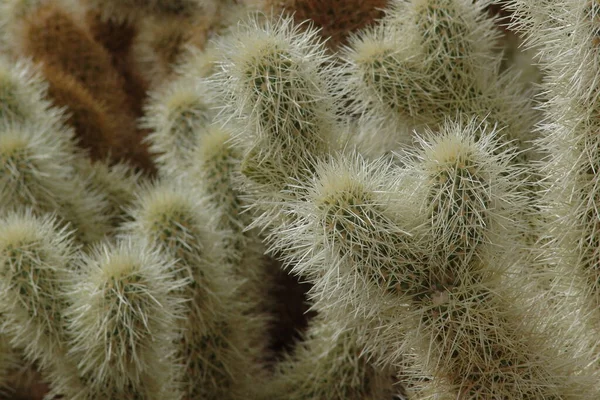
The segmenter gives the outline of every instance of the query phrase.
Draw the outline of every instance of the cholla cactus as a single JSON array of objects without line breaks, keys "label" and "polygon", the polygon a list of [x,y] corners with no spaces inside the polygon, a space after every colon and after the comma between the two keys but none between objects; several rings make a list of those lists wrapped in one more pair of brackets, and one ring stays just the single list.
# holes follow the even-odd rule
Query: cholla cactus
[{"label": "cholla cactus", "polygon": [[252,222],[249,214],[244,212],[248,203],[243,192],[237,189],[235,184],[241,155],[239,149],[231,144],[232,134],[229,130],[213,123],[204,130],[198,138],[199,142],[191,157],[192,164],[184,178],[201,183],[201,188],[217,211],[219,216],[217,227],[223,235],[223,239],[220,245],[224,260],[234,273],[243,280],[240,291],[249,302],[258,305],[268,303],[265,298],[271,279],[267,274],[263,254],[265,249],[256,231],[246,229]]},{"label": "cholla cactus", "polygon": [[410,2],[396,1],[380,24],[352,37],[343,57],[347,62],[345,69],[350,78],[342,90],[356,100],[354,104],[357,112],[366,114],[367,120],[382,119],[380,124],[409,125],[417,127],[427,125],[433,128],[443,123],[445,119],[462,113],[482,119],[503,128],[503,135],[521,149],[529,150],[534,115],[531,109],[529,95],[518,80],[518,72],[512,69],[501,71],[502,54],[494,50],[498,45],[500,32],[484,9],[488,1],[452,0],[415,0]]},{"label": "cholla cactus", "polygon": [[2,281],[1,297],[3,316],[2,332],[8,334],[13,345],[23,348],[31,361],[38,361],[44,369],[54,363],[64,361],[68,349],[66,341],[66,326],[64,314],[69,304],[67,290],[64,283],[70,280],[75,256],[72,233],[59,227],[55,219],[51,217],[35,218],[31,212],[8,213],[2,217],[2,229],[0,233],[0,257]]},{"label": "cholla cactus", "polygon": [[74,274],[70,296],[71,304],[66,314],[69,321],[68,328],[71,335],[71,352],[78,361],[79,374],[83,376],[85,386],[82,393],[70,393],[70,398],[92,399],[102,395],[111,398],[141,397],[151,399],[180,399],[175,384],[177,372],[172,361],[175,354],[174,343],[179,334],[176,322],[181,316],[181,298],[172,295],[187,282],[173,278],[172,261],[142,243],[123,241],[115,245],[103,245],[95,248],[90,255],[82,255],[78,265],[79,270]]},{"label": "cholla cactus", "polygon": [[359,327],[343,326],[326,314],[321,314],[312,321],[303,340],[289,356],[278,364],[273,380],[266,391],[272,399],[302,400],[306,399],[321,400],[371,400],[391,398],[395,392],[393,374],[389,369],[376,367],[370,363],[358,340],[360,336],[355,331]]},{"label": "cholla cactus", "polygon": [[[5,42],[6,51],[13,57],[26,57],[43,64],[41,70],[50,84],[49,96],[53,98],[55,105],[69,107],[70,118],[66,121],[75,129],[81,146],[91,150],[95,159],[105,160],[110,155],[117,161],[128,159],[146,170],[152,170],[143,147],[133,148],[136,141],[135,104],[125,91],[129,86],[126,79],[117,70],[111,55],[78,20],[85,17],[82,8],[69,2],[40,0],[32,1],[11,0],[1,4],[4,13],[0,22],[0,40]],[[128,146],[129,153],[123,151]]]},{"label": "cholla cactus", "polygon": [[[8,121],[25,121],[37,118],[43,115],[47,115],[50,109],[51,103],[44,99],[47,89],[47,85],[41,78],[38,72],[34,70],[33,66],[28,63],[20,61],[13,66],[7,57],[0,57],[0,119]],[[55,112],[54,119],[57,116]]]},{"label": "cholla cactus", "polygon": [[62,113],[53,107],[43,98],[47,88],[27,64],[20,64],[9,66],[7,60],[2,60],[2,81],[0,91],[4,100],[1,105],[0,124],[0,183],[0,203],[4,208],[29,207],[37,213],[56,212],[64,221],[72,224],[79,232],[84,242],[92,242],[102,237],[108,228],[101,215],[105,206],[103,197],[86,186],[85,182],[77,172],[73,165],[80,155],[74,144],[72,131],[64,127]]},{"label": "cholla cactus", "polygon": [[[262,331],[260,318],[246,318],[247,305],[236,294],[239,284],[228,264],[221,261],[226,256],[215,252],[223,250],[220,244],[221,239],[218,230],[208,231],[204,227],[214,224],[208,217],[211,208],[195,200],[200,194],[180,185],[164,184],[141,193],[136,205],[131,212],[134,221],[124,226],[124,232],[143,241],[147,241],[167,256],[177,260],[173,272],[181,279],[187,279],[187,284],[181,287],[180,297],[187,300],[183,319],[180,325],[183,336],[178,344],[177,357],[183,364],[185,375],[181,378],[185,395],[190,399],[211,398],[244,398],[247,389],[245,379],[253,374],[258,356],[253,353],[260,348],[261,339],[253,335]],[[240,335],[239,329],[244,326],[253,334]]]},{"label": "cholla cactus", "polygon": [[[424,144],[420,163],[428,188],[425,210],[429,220],[426,232],[430,257],[423,287],[429,289],[419,301],[423,307],[418,313],[419,327],[414,337],[407,338],[407,342],[424,340],[421,348],[427,348],[431,363],[425,366],[435,370],[434,376],[446,383],[441,393],[449,388],[469,398],[521,397],[525,394],[540,398],[586,398],[591,396],[591,385],[580,387],[573,383],[578,366],[552,348],[551,337],[537,331],[537,324],[521,322],[518,315],[530,317],[525,310],[519,308],[519,297],[525,293],[510,275],[510,269],[525,261],[519,255],[520,239],[519,216],[525,200],[519,193],[518,170],[510,166],[514,153],[509,149],[500,147],[494,133],[472,122],[465,124],[448,124],[439,137]],[[489,326],[497,327],[493,332],[488,331]],[[415,342],[406,349],[418,347]]]},{"label": "cholla cactus", "polygon": [[19,124],[0,121],[0,158],[2,162],[0,179],[2,187],[0,194],[0,204],[7,208],[27,205],[39,213],[56,211],[65,222],[69,222],[78,230],[84,242],[90,243],[101,238],[108,228],[101,214],[105,206],[103,196],[89,190],[72,165],[76,158],[76,152],[68,132],[58,124],[44,125],[42,121]]},{"label": "cholla cactus", "polygon": [[560,278],[556,285],[566,297],[564,304],[568,309],[560,309],[556,312],[568,313],[572,306],[582,307],[587,316],[583,318],[590,331],[588,349],[598,358],[598,306],[600,299],[600,288],[598,284],[598,247],[599,243],[598,224],[598,172],[597,167],[599,142],[596,133],[599,125],[598,112],[598,33],[600,5],[592,1],[581,2],[571,1],[565,2],[549,1],[539,4],[528,1],[510,1],[510,5],[518,19],[514,21],[515,27],[523,31],[529,44],[539,52],[543,71],[546,76],[542,84],[548,101],[543,103],[544,121],[539,125],[541,137],[538,143],[546,156],[541,166],[544,177],[545,189],[540,208],[547,211],[542,225],[544,241],[540,247],[541,262],[556,269]]},{"label": "cholla cactus", "polygon": [[[7,56],[0,59],[0,223],[0,351],[5,343],[15,348],[0,355],[0,370],[22,357],[20,369],[38,368],[51,389],[48,398],[244,399],[249,398],[371,399],[398,396],[397,380],[406,388],[401,396],[413,399],[590,399],[599,397],[597,282],[595,113],[598,5],[594,2],[509,0],[526,42],[541,49],[539,59],[544,66],[545,120],[533,130],[532,84],[507,64],[497,19],[488,15],[489,0],[393,0],[372,27],[353,34],[346,47],[334,54],[311,24],[295,25],[300,16],[256,15],[244,17],[253,1],[192,1],[0,0],[0,43]],[[282,361],[268,349],[268,313],[272,312],[273,273],[265,263],[264,249],[312,286],[308,298],[318,314]],[[129,159],[142,165],[147,143],[154,154],[159,176],[151,183],[120,160]],[[145,110],[139,86],[131,83],[152,60],[162,60],[157,73],[148,69],[152,89]],[[267,3],[314,10],[316,1]],[[17,58],[31,56],[48,83],[27,64]],[[164,31],[155,27],[158,18],[167,23]],[[547,177],[538,183],[537,169]]]},{"label": "cholla cactus", "polygon": [[215,81],[222,93],[224,104],[221,114],[225,120],[232,122],[237,131],[234,142],[245,150],[240,169],[247,179],[249,192],[260,197],[281,196],[280,189],[293,184],[296,179],[302,180],[310,169],[307,160],[319,158],[326,154],[328,149],[335,148],[334,130],[335,120],[332,98],[328,91],[327,76],[334,71],[327,66],[328,57],[314,30],[299,31],[291,19],[282,17],[276,22],[267,22],[262,25],[256,18],[242,25],[221,43],[219,47],[224,53],[224,60],[220,63],[221,70],[215,76]]},{"label": "cholla cactus", "polygon": [[222,127],[214,121],[217,111],[218,100],[210,87],[197,79],[210,77],[215,71],[216,50],[212,47],[202,52],[190,45],[180,64],[175,67],[176,79],[151,94],[151,101],[147,106],[147,116],[142,120],[145,127],[152,130],[148,137],[151,151],[155,152],[160,175],[183,182],[194,182],[193,186],[205,195],[219,216],[216,229],[223,234],[221,246],[225,262],[246,282],[240,293],[256,293],[260,299],[265,294],[261,288],[268,279],[264,275],[261,244],[254,233],[242,232],[250,222],[248,215],[242,215],[243,207],[242,193],[236,188],[234,182],[238,173],[241,151],[231,144],[232,134],[229,129]]},{"label": "cholla cactus", "polygon": [[172,83],[152,93],[151,100],[146,107],[146,116],[142,120],[142,127],[152,130],[146,139],[151,143],[150,151],[156,155],[155,159],[161,173],[167,176],[173,177],[188,169],[191,164],[192,153],[198,145],[198,138],[212,121],[215,114],[214,104],[211,100],[212,94],[197,83],[190,77],[184,76]]},{"label": "cholla cactus", "polygon": [[[295,269],[316,279],[315,296],[321,306],[343,311],[348,307],[362,318],[372,319],[373,329],[366,334],[368,345],[381,360],[403,368],[402,374],[414,383],[422,375],[434,377],[421,387],[412,383],[416,398],[439,398],[449,391],[465,398],[510,398],[531,395],[537,398],[590,398],[594,393],[591,381],[578,382],[577,375],[585,366],[578,364],[576,354],[560,355],[547,332],[540,332],[540,320],[518,307],[523,291],[511,276],[510,270],[520,261],[518,219],[523,203],[519,190],[518,170],[510,166],[512,154],[499,146],[492,132],[470,120],[467,124],[447,124],[437,138],[424,141],[419,163],[405,160],[409,173],[420,175],[422,199],[414,203],[398,201],[401,192],[393,177],[402,173],[390,171],[390,163],[367,165],[358,158],[353,164],[345,160],[318,168],[315,181],[308,187],[309,201],[295,205],[297,228],[289,229],[279,248],[297,251]],[[404,365],[404,354],[417,353],[423,363],[417,371]]]}]

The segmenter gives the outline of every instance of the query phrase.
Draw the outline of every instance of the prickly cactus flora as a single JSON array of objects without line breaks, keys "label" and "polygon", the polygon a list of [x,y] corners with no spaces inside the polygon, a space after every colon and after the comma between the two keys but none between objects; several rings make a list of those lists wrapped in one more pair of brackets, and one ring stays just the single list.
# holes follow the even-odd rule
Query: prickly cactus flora
[{"label": "prickly cactus flora", "polygon": [[[262,198],[268,201],[281,197],[283,188],[293,188],[295,181],[305,179],[310,172],[310,160],[325,156],[328,150],[335,147],[335,123],[334,104],[327,82],[334,70],[328,66],[329,58],[314,29],[299,30],[291,18],[282,17],[274,21],[262,21],[255,17],[248,20],[220,42],[217,48],[225,54],[219,65],[221,69],[214,76],[214,83],[221,94],[223,104],[221,115],[235,133],[233,142],[244,151],[241,163],[241,172],[246,179],[247,191],[257,198]],[[265,214],[257,220],[266,225],[278,219],[279,210],[275,207],[260,210]]]},{"label": "prickly cactus flora", "polygon": [[123,226],[126,233],[148,242],[167,256],[177,261],[173,266],[175,276],[188,282],[180,288],[179,296],[186,301],[183,319],[180,324],[183,337],[178,343],[177,357],[183,363],[185,375],[181,378],[183,391],[190,398],[211,398],[218,394],[231,396],[235,393],[243,393],[244,376],[252,369],[252,335],[238,337],[232,326],[244,326],[256,328],[255,323],[262,323],[259,318],[249,319],[244,315],[247,307],[233,296],[239,284],[229,269],[230,265],[221,261],[226,255],[216,255],[214,250],[222,250],[220,244],[221,238],[218,230],[209,231],[204,227],[215,224],[208,218],[210,208],[194,199],[200,194],[181,185],[164,184],[143,191],[131,211],[133,221]]},{"label": "prickly cactus flora", "polygon": [[[510,166],[514,153],[501,147],[493,132],[471,120],[466,123],[447,123],[437,137],[424,140],[416,165],[405,159],[408,170],[419,175],[423,189],[410,210],[410,201],[399,202],[400,186],[389,162],[368,164],[358,158],[353,162],[343,161],[317,168],[317,177],[308,190],[313,200],[297,206],[297,229],[290,229],[280,248],[297,252],[295,269],[315,279],[315,299],[324,307],[344,312],[350,306],[350,312],[373,320],[376,339],[366,345],[383,362],[402,367],[403,378],[413,383],[421,376],[431,375],[435,379],[411,388],[417,398],[431,392],[438,396],[448,391],[466,398],[519,398],[527,394],[537,398],[588,398],[594,394],[591,381],[579,382],[576,376],[583,367],[573,353],[567,357],[553,348],[551,338],[538,330],[540,322],[518,306],[525,298],[517,283],[510,279],[510,268],[520,261],[518,243],[518,217],[523,205],[519,189],[518,169]],[[423,363],[417,370],[403,364],[405,354],[415,353]]]},{"label": "prickly cactus flora", "polygon": [[[445,385],[441,390],[451,389],[467,398],[492,398],[532,396],[538,398],[585,398],[591,396],[585,386],[578,388],[569,374],[576,373],[577,365],[564,365],[558,353],[549,344],[549,339],[534,330],[535,325],[514,321],[519,319],[519,297],[512,292],[519,287],[509,279],[509,268],[522,261],[519,257],[518,223],[524,200],[519,194],[518,170],[510,166],[514,152],[500,146],[494,132],[471,121],[465,124],[447,124],[438,137],[422,143],[423,150],[419,161],[427,183],[428,191],[425,210],[429,220],[425,231],[430,257],[423,283],[425,291],[416,301],[420,306],[415,313],[418,329],[407,336],[407,349],[420,347],[429,354],[425,368],[433,368],[434,373]],[[490,325],[497,328],[493,331],[489,330]]]},{"label": "prickly cactus flora", "polygon": [[[60,193],[64,193],[64,189],[72,172],[72,167],[68,164],[74,156],[70,137],[66,135],[57,135],[55,131],[46,129],[40,124],[28,126],[3,122],[2,131],[0,138],[0,152],[2,159],[2,206],[14,206],[25,203],[35,204],[47,210],[52,210],[57,204],[56,196]],[[55,160],[67,161],[64,164]],[[41,202],[51,202],[47,205]],[[55,194],[49,197],[48,193]]]},{"label": "prickly cactus flora", "polygon": [[69,304],[65,282],[70,280],[75,252],[72,233],[60,227],[55,218],[48,216],[37,218],[29,211],[21,211],[7,214],[2,217],[0,236],[0,274],[2,278],[1,300],[2,304],[2,332],[8,336],[12,344],[24,349],[30,361],[37,361],[44,368],[64,358],[68,349],[66,341],[66,325],[64,314]]},{"label": "prickly cactus flora", "polygon": [[[261,23],[254,19],[241,26],[221,43],[225,58],[216,77],[223,86],[226,103],[223,108],[223,115],[241,117],[250,128],[251,149],[258,150],[262,144],[268,156],[281,165],[281,170],[297,173],[297,166],[285,165],[284,155],[293,151],[308,155],[326,150],[332,127],[331,114],[333,106],[328,98],[325,76],[328,71],[324,71],[327,56],[314,31],[300,32],[290,19],[283,18],[275,22],[267,22],[263,29],[259,29]],[[251,154],[246,154],[247,163],[260,161],[249,159]],[[241,142],[246,138],[240,137],[237,141]],[[259,35],[250,35],[256,30]]]},{"label": "prickly cactus flora", "polygon": [[[400,0],[384,1],[226,0],[222,1],[0,0],[0,335],[0,382],[10,390],[45,383],[47,399],[328,399],[517,399],[584,400],[600,398],[598,286],[597,138],[598,26],[600,7],[597,1],[506,0],[514,26],[504,30],[489,11],[492,0]],[[505,40],[512,28],[537,56],[544,78],[539,86],[530,82]],[[278,286],[287,271],[307,283],[302,286]],[[294,310],[313,307],[309,318],[298,322]],[[311,289],[297,304],[289,300],[306,287]],[[136,167],[159,174],[150,183]],[[284,336],[299,327],[295,344]]]},{"label": "prickly cactus flora", "polygon": [[72,223],[72,229],[78,229],[84,242],[92,242],[103,236],[106,229],[101,213],[105,206],[102,196],[98,193],[87,189],[83,180],[76,171],[73,164],[81,155],[74,145],[73,132],[65,127],[63,114],[44,98],[47,92],[47,86],[29,64],[19,63],[10,67],[8,60],[1,59],[2,90],[4,100],[1,105],[0,126],[0,180],[2,184],[0,191],[0,204],[5,208],[30,207],[36,214],[55,211],[64,222]]},{"label": "prickly cactus flora", "polygon": [[[351,155],[344,154],[316,165],[314,178],[309,182],[305,183],[309,201],[294,204],[293,212],[297,213],[298,221],[288,235],[279,235],[275,247],[287,252],[291,259],[303,260],[294,266],[299,272],[318,281],[317,285],[323,285],[322,293],[328,293],[342,282],[335,277],[342,275],[362,276],[361,281],[370,282],[376,286],[390,284],[390,291],[403,282],[403,277],[394,275],[405,273],[401,267],[390,268],[384,261],[418,260],[418,247],[412,245],[412,238],[406,227],[415,224],[408,219],[402,223],[404,207],[415,206],[414,201],[399,190],[399,178],[389,159],[379,159],[370,163],[357,154]],[[332,268],[325,268],[329,263],[333,263]],[[305,257],[305,252],[310,252],[310,257]]]},{"label": "prickly cactus flora", "polygon": [[212,94],[199,85],[190,78],[181,77],[181,78],[151,93],[150,101],[146,107],[146,116],[142,120],[142,126],[152,131],[147,137],[150,144],[149,150],[155,154],[155,159],[161,174],[172,177],[191,166],[192,153],[197,146],[198,137],[211,122],[215,114],[214,105],[211,101]]},{"label": "prickly cactus flora", "polygon": [[355,111],[367,114],[367,119],[384,118],[382,124],[402,124],[438,126],[448,117],[455,117],[459,112],[479,117],[504,128],[503,135],[522,149],[528,149],[534,115],[531,110],[529,97],[519,85],[517,72],[511,69],[500,72],[502,54],[495,51],[500,33],[493,20],[485,11],[486,1],[454,0],[415,0],[410,2],[396,1],[380,24],[352,37],[344,53],[349,81],[342,84],[350,97],[359,100],[354,103]]},{"label": "prickly cactus flora", "polygon": [[[115,244],[101,244],[88,254],[82,254],[78,263],[78,271],[73,276],[70,297],[72,303],[66,313],[71,340],[71,351],[74,357],[79,360],[78,367],[81,375],[85,377],[89,392],[105,393],[113,398],[141,398],[154,399],[165,398],[174,399],[178,398],[174,385],[177,365],[172,362],[175,351],[174,343],[179,334],[176,323],[181,316],[181,299],[172,295],[187,282],[173,278],[172,266],[173,262],[142,242],[125,240]],[[94,397],[86,395],[86,399]]]},{"label": "prickly cactus flora", "polygon": [[72,229],[76,229],[84,242],[91,243],[101,238],[108,228],[101,213],[106,206],[102,195],[87,188],[81,176],[75,171],[73,164],[77,158],[77,152],[72,141],[72,133],[58,124],[44,125],[43,121],[21,124],[0,121],[0,185],[0,204],[6,208],[15,208],[21,206],[31,207],[36,214],[51,212],[56,212],[63,221],[72,224]]},{"label": "prickly cactus flora", "polygon": [[180,61],[173,67],[178,77],[179,76],[183,76],[201,78],[206,78],[212,75],[217,69],[217,63],[219,60],[219,52],[215,47],[214,43],[209,43],[206,47],[201,50],[192,46],[187,46],[181,56]]},{"label": "prickly cactus flora", "polygon": [[0,30],[0,38],[6,42],[6,51],[15,57],[26,57],[44,65],[42,72],[48,76],[51,86],[48,96],[56,95],[55,105],[71,107],[69,121],[76,129],[83,148],[91,149],[96,159],[103,159],[110,155],[117,161],[131,160],[144,170],[153,170],[143,146],[136,147],[135,105],[125,92],[125,88],[129,88],[125,78],[119,74],[113,62],[112,56],[99,42],[95,41],[88,29],[76,21],[85,17],[80,7],[69,2],[53,1],[25,1],[11,0],[1,4],[5,12]]},{"label": "prickly cactus flora", "polygon": [[239,293],[256,293],[259,300],[264,294],[260,289],[267,279],[261,271],[263,249],[255,233],[242,232],[251,221],[248,215],[243,215],[242,194],[235,184],[241,152],[237,147],[232,145],[232,134],[230,130],[214,122],[218,102],[211,88],[204,82],[194,81],[200,77],[209,77],[214,71],[214,48],[207,54],[201,54],[191,46],[186,55],[174,70],[178,77],[151,94],[151,100],[147,106],[147,116],[142,119],[143,125],[152,131],[148,136],[151,151],[155,153],[160,175],[179,180],[195,182],[194,186],[207,196],[208,201],[219,215],[216,228],[223,236],[219,246],[226,264],[245,281]]},{"label": "prickly cactus flora", "polygon": [[[236,191],[233,183],[240,157],[239,150],[231,145],[232,136],[230,131],[213,124],[207,128],[199,138],[199,142],[193,154],[193,166],[191,170],[199,182],[203,182],[204,189],[211,198],[212,202],[219,207],[222,212],[221,228],[225,230],[229,229],[236,233],[240,233],[244,228],[242,212],[243,206],[240,192]],[[235,248],[232,253],[228,256],[235,256]]]},{"label": "prickly cactus flora", "polygon": [[379,368],[370,364],[366,355],[358,342],[357,327],[340,326],[337,322],[321,314],[313,320],[303,340],[290,355],[278,365],[274,378],[267,391],[275,399],[301,400],[305,399],[324,400],[371,400],[392,398],[393,391],[393,372],[386,368]]},{"label": "prickly cactus flora", "polygon": [[46,91],[48,86],[31,64],[20,60],[16,65],[12,64],[7,57],[0,56],[0,119],[7,121],[23,121],[38,117],[41,113],[45,113],[49,109],[51,104],[45,100]]},{"label": "prickly cactus flora", "polygon": [[[211,237],[206,225],[208,221],[206,219],[210,212],[205,211],[206,205],[197,191],[179,184],[166,182],[154,186],[150,186],[136,194],[136,200],[128,211],[132,220],[123,226],[123,235],[128,234],[148,242],[163,253],[178,261],[174,266],[174,274],[179,276],[179,279],[189,279],[189,285],[182,287],[186,297],[191,299],[197,297],[194,293],[198,290],[204,292],[202,299],[208,310],[215,308],[219,300],[215,292],[219,291],[219,276],[223,276],[213,258],[212,248],[219,239],[219,235]],[[189,307],[201,313],[203,308],[190,302]],[[204,278],[208,280],[200,285]]]},{"label": "prickly cactus flora", "polygon": [[96,41],[100,43],[104,48],[108,50],[113,57],[113,59],[118,65],[118,69],[123,68],[130,71],[130,66],[127,62],[131,61],[130,57],[130,52],[131,48],[139,29],[137,25],[125,22],[119,22],[112,20],[104,20],[99,13],[89,9],[86,15],[86,20],[90,32]]},{"label": "prickly cactus flora", "polygon": [[[431,237],[441,241],[435,245],[441,250],[440,260],[449,260],[451,255],[458,258],[457,264],[468,264],[475,259],[481,257],[476,253],[487,244],[495,241],[493,236],[510,226],[520,223],[517,216],[527,199],[517,193],[520,170],[509,165],[515,153],[508,145],[500,146],[498,134],[485,125],[477,125],[476,121],[472,120],[465,123],[447,123],[437,137],[430,136],[429,140],[421,139],[422,153],[419,157],[423,174],[428,178],[428,206],[427,213],[430,219],[429,228]],[[451,273],[452,264],[449,264],[450,270],[440,274],[445,275]]]},{"label": "prickly cactus flora", "polygon": [[215,72],[217,56],[216,51],[212,46],[202,51],[193,46],[187,46],[177,63],[173,65],[173,79],[169,82],[150,92],[148,101],[145,108],[145,115],[141,119],[141,126],[150,131],[146,140],[150,144],[149,149],[154,155],[161,174],[174,177],[187,170],[192,164],[191,159],[200,139],[217,114],[216,108],[217,104],[214,92],[205,84],[199,82],[199,78],[207,78]]},{"label": "prickly cactus flora", "polygon": [[257,231],[246,229],[252,222],[250,215],[244,211],[248,203],[243,192],[236,185],[241,154],[240,150],[231,144],[232,134],[230,130],[213,123],[200,132],[197,145],[192,155],[192,163],[184,178],[200,183],[200,188],[207,196],[211,205],[218,213],[216,227],[223,236],[219,246],[223,254],[223,260],[242,281],[238,292],[253,309],[271,307],[269,299],[265,298],[265,293],[273,283],[266,269],[264,253],[265,249]]},{"label": "prickly cactus flora", "polygon": [[545,189],[541,204],[545,219],[541,227],[546,234],[544,246],[540,246],[542,262],[557,270],[561,281],[558,285],[570,298],[569,304],[579,304],[591,313],[584,319],[592,333],[590,347],[597,358],[598,352],[597,338],[599,316],[597,312],[600,301],[600,287],[598,283],[598,247],[600,243],[598,229],[598,164],[600,143],[596,134],[600,124],[598,95],[599,26],[600,6],[597,1],[567,2],[547,1],[542,4],[526,1],[509,1],[510,7],[515,14],[514,26],[526,36],[526,42],[539,52],[542,70],[546,76],[541,86],[549,100],[543,103],[544,119],[539,125],[541,135],[538,144],[546,157],[540,165],[544,179]]}]

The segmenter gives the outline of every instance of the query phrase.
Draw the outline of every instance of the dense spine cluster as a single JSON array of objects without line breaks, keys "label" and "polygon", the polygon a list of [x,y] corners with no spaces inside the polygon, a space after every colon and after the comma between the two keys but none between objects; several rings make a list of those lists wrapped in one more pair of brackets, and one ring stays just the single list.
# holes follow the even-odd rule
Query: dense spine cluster
[{"label": "dense spine cluster", "polygon": [[391,397],[395,392],[393,374],[390,369],[377,367],[371,364],[358,341],[359,336],[355,331],[356,327],[339,325],[337,321],[328,319],[325,312],[314,319],[307,332],[292,354],[278,364],[274,377],[266,391],[273,399],[303,400],[308,398],[316,400],[374,400]]},{"label": "dense spine cluster", "polygon": [[172,295],[186,281],[174,279],[171,269],[171,261],[143,243],[124,240],[114,245],[100,245],[89,254],[80,256],[71,291],[71,305],[65,314],[69,321],[69,330],[71,334],[71,352],[78,361],[77,368],[85,386],[80,393],[71,393],[72,398],[90,399],[102,396],[117,398],[178,399],[176,380],[175,348],[174,344],[179,334],[175,322],[181,317],[181,299]]},{"label": "dense spine cluster", "polygon": [[598,164],[600,143],[595,133],[600,125],[598,95],[598,58],[600,54],[598,34],[600,6],[596,1],[568,2],[548,1],[541,5],[528,1],[511,1],[509,6],[517,19],[513,21],[516,28],[524,33],[528,44],[539,53],[542,68],[545,78],[542,84],[547,100],[542,106],[544,117],[539,126],[540,137],[537,144],[545,156],[540,165],[544,180],[544,195],[541,200],[543,239],[538,250],[540,262],[555,271],[558,279],[554,281],[554,288],[566,296],[556,312],[565,313],[574,308],[581,308],[586,316],[582,317],[589,330],[584,351],[591,351],[596,359],[598,355],[597,341],[599,316],[597,310],[600,298],[600,287],[598,283],[598,247],[600,243],[598,229]]},{"label": "dense spine cluster", "polygon": [[[0,0],[0,393],[29,386],[41,379],[46,399],[289,400],[401,400],[510,399],[588,400],[600,397],[599,373],[598,184],[597,102],[600,5],[595,1],[499,0],[514,23],[504,28],[492,0],[416,0],[315,2],[311,0],[126,0]],[[543,78],[520,73],[528,70],[513,43],[524,43],[536,56]],[[297,331],[294,342],[273,333]]]},{"label": "dense spine cluster", "polygon": [[[224,103],[221,111],[222,119],[236,131],[233,142],[245,151],[241,162],[241,172],[245,178],[246,190],[255,198],[269,202],[281,198],[283,189],[288,189],[293,194],[296,181],[303,181],[310,173],[311,161],[324,156],[331,149],[336,147],[334,104],[327,82],[335,71],[328,66],[329,59],[315,31],[311,29],[301,31],[290,18],[282,17],[275,22],[267,21],[261,25],[259,18],[254,18],[239,27],[220,43],[220,49],[225,53],[214,79]],[[278,211],[271,207],[258,211],[264,214],[259,220],[265,225],[270,225],[270,220],[279,223]]]},{"label": "dense spine cluster", "polygon": [[[408,2],[396,1],[379,24],[352,37],[343,55],[349,80],[342,90],[355,99],[354,107],[358,113],[365,114],[367,123],[377,119],[381,130],[392,124],[393,130],[402,132],[402,124],[416,128],[440,126],[446,119],[465,115],[469,118],[478,118],[501,127],[504,137],[522,150],[529,150],[534,114],[531,109],[529,96],[518,80],[518,72],[513,69],[501,70],[502,54],[495,50],[499,45],[500,32],[492,19],[485,12],[486,1],[452,0],[416,0]],[[407,140],[397,136],[396,141]]]}]

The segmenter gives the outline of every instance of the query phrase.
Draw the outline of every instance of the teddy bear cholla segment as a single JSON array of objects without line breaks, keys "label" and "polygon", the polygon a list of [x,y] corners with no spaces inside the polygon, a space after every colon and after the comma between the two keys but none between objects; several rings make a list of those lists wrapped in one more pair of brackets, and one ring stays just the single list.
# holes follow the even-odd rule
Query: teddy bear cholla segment
[{"label": "teddy bear cholla segment", "polygon": [[[518,304],[527,304],[524,288],[512,271],[523,258],[520,254],[520,213],[526,199],[519,190],[523,183],[519,169],[510,165],[515,152],[499,143],[495,131],[472,120],[446,123],[440,132],[421,139],[422,150],[402,162],[406,170],[381,160],[370,163],[358,157],[341,157],[317,167],[315,179],[305,185],[310,201],[295,203],[296,224],[278,244],[281,249],[292,249],[295,270],[316,280],[312,294],[321,308],[338,311],[339,317],[364,319],[373,329],[363,334],[367,348],[384,363],[402,367],[401,375],[417,398],[440,398],[445,395],[484,398],[532,396],[536,398],[588,398],[593,392],[593,379],[577,376],[584,368],[575,356],[565,357],[554,347],[553,336],[543,329],[544,315],[533,315]],[[421,361],[417,368],[404,362],[412,353]],[[412,201],[407,192],[421,196]],[[431,380],[421,380],[422,376],[432,376]]]}]

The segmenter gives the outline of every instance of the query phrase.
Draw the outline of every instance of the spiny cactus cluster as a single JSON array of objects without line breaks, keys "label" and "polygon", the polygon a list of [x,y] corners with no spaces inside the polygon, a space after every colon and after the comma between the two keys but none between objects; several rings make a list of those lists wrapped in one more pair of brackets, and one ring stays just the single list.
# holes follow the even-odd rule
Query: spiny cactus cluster
[{"label": "spiny cactus cluster", "polygon": [[[0,392],[13,399],[38,386],[37,399],[297,400],[557,399],[584,400],[600,398],[599,253],[597,102],[600,7],[595,1],[400,0],[356,2],[203,0],[168,1],[0,0]],[[310,308],[303,319],[292,311]],[[291,297],[307,286],[305,297]]]}]

